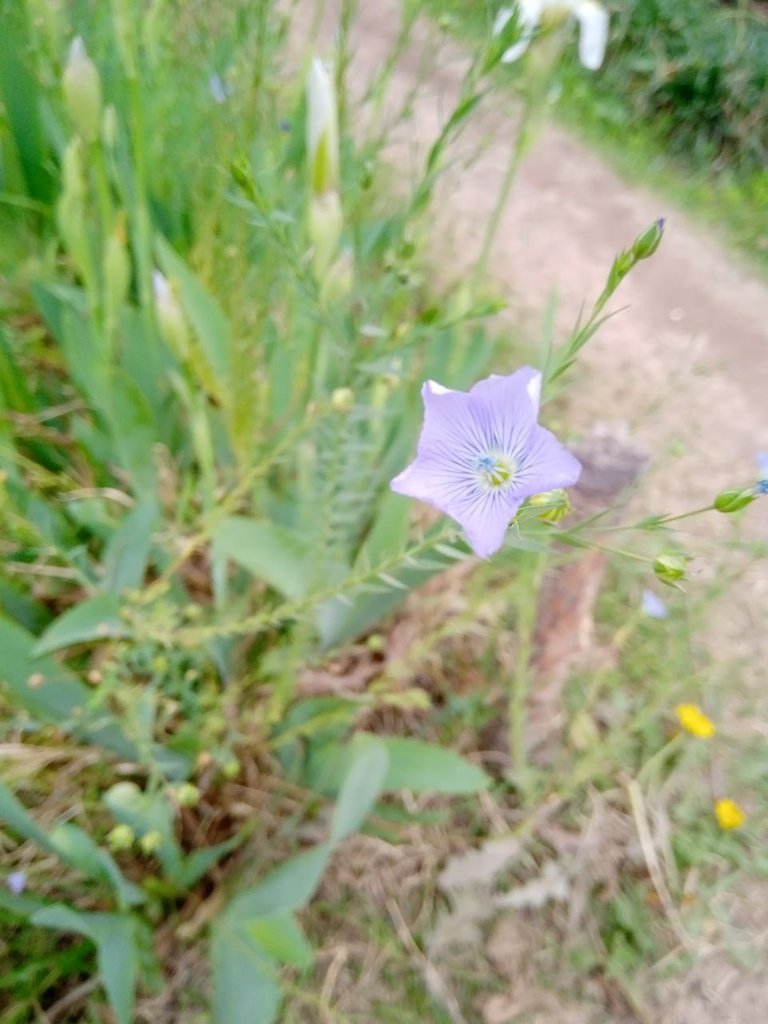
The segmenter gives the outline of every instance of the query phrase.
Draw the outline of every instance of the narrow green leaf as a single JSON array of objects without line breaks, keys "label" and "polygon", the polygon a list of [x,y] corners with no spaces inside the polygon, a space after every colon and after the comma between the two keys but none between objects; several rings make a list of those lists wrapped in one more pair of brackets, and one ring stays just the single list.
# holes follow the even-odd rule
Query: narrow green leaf
[{"label": "narrow green leaf", "polygon": [[234,923],[245,923],[258,917],[279,914],[297,910],[308,902],[319,884],[332,852],[332,844],[324,843],[298,855],[285,862],[268,874],[261,883],[234,898],[227,909],[227,917]]},{"label": "narrow green leaf", "polygon": [[158,254],[163,271],[178,287],[182,306],[199,340],[207,361],[215,376],[219,398],[226,396],[230,380],[231,346],[231,334],[230,327],[222,310],[183,261],[163,239],[158,240]]},{"label": "narrow green leaf", "polygon": [[[419,559],[429,557],[429,564],[407,565],[405,554],[400,568],[391,568],[386,574],[376,573],[376,579],[381,580],[386,576],[392,577],[386,589],[371,593],[360,592],[358,587],[352,601],[346,601],[343,593],[322,605],[317,614],[319,631],[323,649],[327,650],[352,641],[377,624],[394,610],[409,592],[431,579],[435,574],[454,562],[456,558],[439,553],[439,548],[443,546],[444,532],[442,526],[435,529],[435,546],[424,547],[419,554]],[[364,547],[359,563],[365,564],[366,552]],[[340,589],[344,586],[341,580]]]},{"label": "narrow green leaf", "polygon": [[352,753],[345,777],[338,795],[331,828],[331,838],[333,842],[338,842],[359,829],[384,788],[389,770],[389,755],[385,742],[377,737],[361,734],[352,742]]},{"label": "narrow green leaf", "polygon": [[125,879],[116,863],[108,852],[97,845],[85,831],[71,823],[62,823],[51,832],[49,841],[52,848],[61,859],[90,878],[101,880],[112,887],[121,903],[126,906],[136,905],[144,902],[145,896],[142,889]]},{"label": "narrow green leaf", "polygon": [[309,967],[313,961],[313,951],[294,915],[287,913],[260,917],[243,925],[242,928],[268,956],[283,964],[298,967]]},{"label": "narrow green leaf", "polygon": [[258,520],[235,516],[225,518],[218,523],[213,536],[216,555],[225,555],[285,596],[291,598],[299,598],[305,594],[309,583],[307,567],[309,560],[309,551],[303,538],[296,532],[267,520]]},{"label": "narrow green leaf", "polygon": [[129,636],[129,630],[120,616],[120,602],[115,594],[103,594],[83,601],[65,612],[46,629],[34,647],[33,654],[38,657],[75,644]]},{"label": "narrow green leaf", "polygon": [[119,1024],[132,1024],[135,988],[139,970],[136,921],[129,915],[108,913],[81,913],[63,904],[56,904],[32,914],[32,922],[41,926],[81,934],[96,944],[99,974],[110,1004]]},{"label": "narrow green leaf", "polygon": [[489,787],[490,779],[484,771],[451,750],[415,739],[396,737],[384,737],[380,740],[386,747],[389,757],[389,769],[384,783],[387,790],[410,789],[423,792],[432,792],[448,794],[468,794],[477,792]]},{"label": "narrow green leaf", "polygon": [[213,975],[213,1024],[272,1024],[276,1020],[281,1001],[281,995],[276,968],[263,952],[257,942],[241,927],[232,926],[230,922],[218,921],[213,926],[210,953]]},{"label": "narrow green leaf", "polygon": [[38,844],[43,850],[54,851],[54,846],[49,836],[37,823],[11,791],[0,781],[0,820],[21,836]]},{"label": "narrow green leaf", "polygon": [[123,759],[136,760],[137,754],[132,744],[123,734],[111,716],[99,711],[91,712],[88,707],[92,692],[70,672],[51,657],[36,658],[33,654],[35,636],[0,616],[0,686],[5,685],[12,702],[40,722],[53,723],[111,751]]},{"label": "narrow green leaf", "polygon": [[115,531],[106,546],[103,557],[104,575],[103,588],[114,595],[128,589],[134,589],[140,586],[145,576],[152,544],[152,533],[158,519],[158,509],[155,500],[146,500],[134,508]]},{"label": "narrow green leaf", "polygon": [[244,837],[237,835],[229,839],[209,847],[196,850],[189,854],[177,870],[174,880],[180,888],[190,888],[215,864],[223,857],[241,844]]},{"label": "narrow green leaf", "polygon": [[116,370],[109,376],[109,388],[110,396],[109,409],[105,416],[110,425],[111,437],[116,459],[128,471],[134,490],[143,496],[149,496],[155,492],[155,468],[150,455],[153,445],[161,437],[161,431],[155,420],[150,406],[137,384],[124,371]]}]

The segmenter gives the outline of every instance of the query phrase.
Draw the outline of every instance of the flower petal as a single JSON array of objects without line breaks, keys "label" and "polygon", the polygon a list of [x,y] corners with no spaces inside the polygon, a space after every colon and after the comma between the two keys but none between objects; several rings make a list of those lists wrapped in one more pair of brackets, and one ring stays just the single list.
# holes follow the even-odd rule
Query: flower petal
[{"label": "flower petal", "polygon": [[607,11],[595,0],[581,0],[574,8],[574,12],[579,22],[580,27],[579,40],[579,55],[582,63],[588,70],[597,70],[603,63],[608,38],[609,18]]},{"label": "flower petal", "polygon": [[429,380],[422,386],[422,397],[424,404],[424,421],[417,449],[418,454],[439,452],[455,456],[465,453],[469,459],[476,457],[479,438],[469,396],[467,393],[446,388],[436,382]]},{"label": "flower petal", "polygon": [[[520,39],[507,49],[501,57],[501,62],[507,64],[515,62],[525,53],[533,37],[534,32],[540,21],[545,4],[544,0],[518,0],[517,7],[517,17],[520,30]],[[501,23],[500,32],[509,19],[509,15]],[[496,21],[500,21],[501,11]]]},{"label": "flower petal", "polygon": [[492,31],[492,37],[495,37],[499,35],[509,21],[513,14],[513,7],[504,7],[499,9],[494,20]]},{"label": "flower petal", "polygon": [[469,543],[476,555],[481,558],[488,558],[502,547],[509,526],[519,506],[519,502],[510,504],[508,495],[496,494],[486,494],[471,507],[459,514],[451,513],[452,517],[456,519],[462,527]]},{"label": "flower petal", "polygon": [[537,426],[526,451],[524,460],[519,468],[514,490],[515,496],[526,497],[560,487],[567,487],[576,483],[581,473],[581,464],[557,439],[552,433],[544,428]]},{"label": "flower petal", "polygon": [[508,376],[493,375],[475,384],[469,393],[474,413],[489,448],[496,448],[511,455],[517,453],[527,446],[528,439],[537,422],[541,384],[541,373],[530,367],[525,367]]}]

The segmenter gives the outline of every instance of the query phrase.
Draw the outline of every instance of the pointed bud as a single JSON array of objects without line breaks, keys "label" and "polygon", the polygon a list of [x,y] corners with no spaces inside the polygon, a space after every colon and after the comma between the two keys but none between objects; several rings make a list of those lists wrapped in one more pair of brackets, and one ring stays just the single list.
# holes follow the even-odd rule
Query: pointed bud
[{"label": "pointed bud", "polygon": [[636,260],[643,260],[648,258],[655,253],[661,241],[663,235],[665,220],[661,218],[653,224],[635,240],[632,246],[632,253]]},{"label": "pointed bud", "polygon": [[78,35],[72,42],[66,67],[63,75],[62,84],[66,106],[73,123],[80,134],[87,143],[98,141],[100,131],[102,106],[101,85],[98,70],[88,55],[82,38]]},{"label": "pointed bud", "polygon": [[320,195],[313,195],[310,199],[308,211],[307,228],[309,239],[313,249],[313,268],[318,279],[323,280],[337,251],[343,227],[343,218],[338,193],[333,190]]},{"label": "pointed bud", "polygon": [[319,59],[313,58],[307,81],[307,151],[312,193],[319,195],[339,188],[339,155],[338,118],[335,92],[332,79]]},{"label": "pointed bud", "polygon": [[175,296],[168,280],[160,271],[154,270],[152,277],[156,313],[162,336],[172,350],[181,359],[185,361],[189,354],[189,333],[184,313]]},{"label": "pointed bud", "polygon": [[326,305],[343,300],[351,293],[354,283],[354,265],[352,252],[349,247],[345,247],[330,266],[322,282],[321,291],[321,299]]},{"label": "pointed bud", "polygon": [[117,227],[107,240],[104,261],[104,269],[107,304],[108,311],[114,316],[125,302],[127,297],[131,279],[131,266],[126,247],[126,237],[124,224],[118,223]]},{"label": "pointed bud", "polygon": [[741,510],[755,500],[756,496],[754,487],[744,490],[724,490],[718,494],[713,503],[714,508],[722,513],[732,513]]},{"label": "pointed bud", "polygon": [[66,148],[62,162],[62,190],[57,207],[57,221],[62,238],[69,255],[77,271],[84,277],[88,274],[91,264],[86,226],[86,191],[84,174],[83,147],[82,139],[75,136]]}]

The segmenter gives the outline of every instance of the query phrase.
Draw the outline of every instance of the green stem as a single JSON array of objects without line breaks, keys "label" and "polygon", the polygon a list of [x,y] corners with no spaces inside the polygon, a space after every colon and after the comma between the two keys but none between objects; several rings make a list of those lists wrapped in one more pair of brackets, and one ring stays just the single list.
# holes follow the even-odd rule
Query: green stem
[{"label": "green stem", "polygon": [[536,616],[536,601],[546,564],[546,553],[540,553],[535,557],[532,567],[520,577],[519,584],[522,591],[517,602],[517,647],[514,676],[508,711],[508,739],[513,780],[525,801],[529,788],[526,746],[527,702],[530,679],[530,664],[533,652],[533,645]]},{"label": "green stem", "polygon": [[154,307],[152,283],[152,249],[151,228],[148,203],[149,199],[143,111],[140,83],[137,76],[131,76],[128,82],[132,148],[134,161],[135,183],[132,214],[133,218],[134,241],[140,301],[144,311],[152,327],[154,326]]},{"label": "green stem", "polygon": [[501,220],[507,205],[512,185],[529,142],[533,106],[529,99],[524,105],[522,116],[514,146],[511,151],[503,179],[490,217],[487,221],[479,256],[472,272],[473,285],[477,286],[485,276],[491,251],[501,224]]}]

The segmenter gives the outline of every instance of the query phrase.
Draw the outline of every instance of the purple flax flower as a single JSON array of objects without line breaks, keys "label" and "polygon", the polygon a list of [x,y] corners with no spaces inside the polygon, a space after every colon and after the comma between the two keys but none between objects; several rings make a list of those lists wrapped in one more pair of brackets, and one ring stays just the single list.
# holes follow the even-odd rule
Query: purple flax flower
[{"label": "purple flax flower", "polygon": [[645,589],[642,595],[642,600],[641,604],[642,610],[648,617],[661,620],[667,618],[669,614],[666,604],[651,590]]},{"label": "purple flax flower", "polygon": [[24,871],[14,871],[6,876],[5,883],[8,890],[15,895],[20,895],[25,891],[27,884],[27,877]]},{"label": "purple flax flower", "polygon": [[506,530],[524,500],[535,494],[575,484],[582,466],[551,433],[537,424],[542,374],[528,366],[509,376],[494,375],[475,384],[468,393],[448,389],[430,380],[421,388],[426,414],[414,462],[390,482],[394,491],[424,501],[452,517],[461,525],[474,552],[481,557],[488,557],[502,546]]}]

